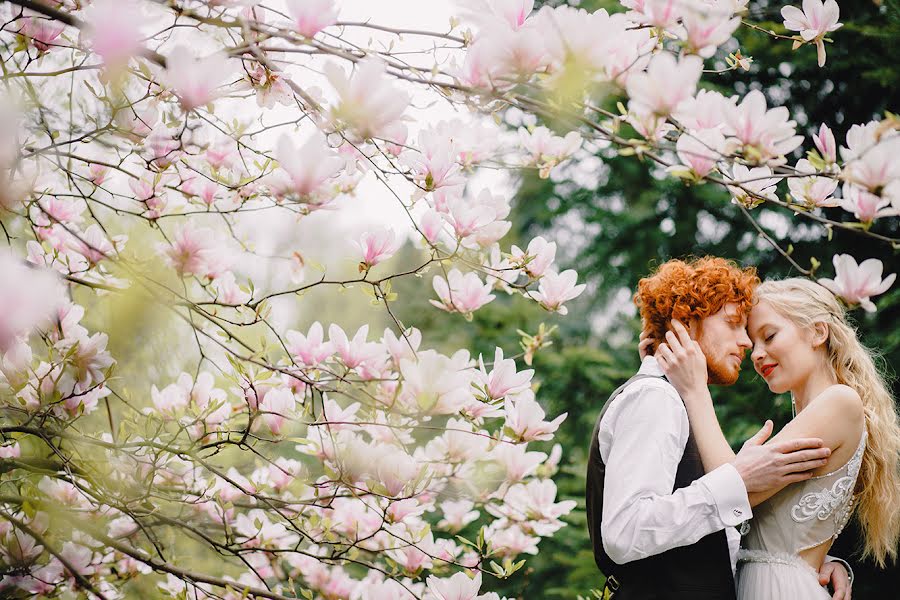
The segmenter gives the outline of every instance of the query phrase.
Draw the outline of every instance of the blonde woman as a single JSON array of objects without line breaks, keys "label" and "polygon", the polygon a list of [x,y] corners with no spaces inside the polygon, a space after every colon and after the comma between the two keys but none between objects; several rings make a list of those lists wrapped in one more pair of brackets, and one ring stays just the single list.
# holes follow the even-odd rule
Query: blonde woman
[{"label": "blonde woman", "polygon": [[[791,392],[795,416],[769,443],[819,436],[831,450],[827,464],[813,472],[813,478],[750,497],[755,508],[749,532],[743,537],[736,579],[738,600],[823,600],[830,597],[816,576],[830,547],[854,511],[864,531],[864,554],[873,558],[882,567],[895,560],[900,539],[900,424],[893,399],[868,350],[858,340],[854,329],[847,323],[842,305],[830,291],[812,281],[797,278],[762,283],[756,290],[756,302],[748,319],[748,332],[753,343],[751,358],[755,368],[775,394]],[[708,390],[706,360],[687,328],[676,321],[654,354],[670,382],[675,386],[684,400],[706,471],[733,460],[735,456],[719,427]]]}]

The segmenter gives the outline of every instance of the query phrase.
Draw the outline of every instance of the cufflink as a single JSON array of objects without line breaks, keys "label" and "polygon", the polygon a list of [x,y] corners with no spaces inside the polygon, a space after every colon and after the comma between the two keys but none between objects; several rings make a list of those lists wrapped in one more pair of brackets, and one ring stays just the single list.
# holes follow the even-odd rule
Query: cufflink
[{"label": "cufflink", "polygon": [[734,516],[739,518],[740,517],[744,514],[743,513],[741,509],[735,508],[733,511]]}]

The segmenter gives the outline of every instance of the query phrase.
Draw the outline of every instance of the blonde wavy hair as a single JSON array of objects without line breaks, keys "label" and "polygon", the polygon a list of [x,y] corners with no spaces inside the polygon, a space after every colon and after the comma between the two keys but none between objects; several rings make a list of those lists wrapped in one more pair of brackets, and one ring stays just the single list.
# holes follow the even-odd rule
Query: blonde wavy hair
[{"label": "blonde wavy hair", "polygon": [[778,312],[802,328],[812,329],[816,323],[826,323],[829,330],[827,345],[829,363],[838,381],[854,389],[863,401],[868,438],[857,485],[858,494],[857,517],[863,529],[865,541],[863,556],[872,556],[882,569],[888,560],[896,561],[900,531],[900,419],[883,371],[878,368],[876,361],[879,357],[859,342],[856,330],[848,323],[844,307],[829,290],[810,280],[799,278],[763,282],[756,290],[756,300],[765,300]]}]

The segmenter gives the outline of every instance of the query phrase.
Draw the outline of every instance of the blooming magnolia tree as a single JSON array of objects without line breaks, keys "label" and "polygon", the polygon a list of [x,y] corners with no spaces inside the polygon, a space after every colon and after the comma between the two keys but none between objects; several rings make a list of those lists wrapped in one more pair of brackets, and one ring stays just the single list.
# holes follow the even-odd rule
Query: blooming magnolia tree
[{"label": "blooming magnolia tree", "polygon": [[[560,313],[585,290],[574,271],[558,271],[555,243],[538,237],[522,248],[501,243],[510,226],[510,194],[478,182],[485,172],[536,168],[544,177],[583,149],[615,148],[690,184],[726,187],[754,226],[753,209],[765,203],[789,209],[799,223],[850,230],[875,243],[899,244],[871,227],[900,213],[900,121],[894,116],[854,126],[841,146],[823,123],[803,160],[788,157],[804,142],[785,108],[769,108],[759,90],[732,99],[697,86],[719,68],[744,69],[751,58],[719,49],[744,27],[745,0],[626,0],[623,13],[546,7],[534,13],[532,0],[463,1],[446,31],[398,30],[369,21],[342,21],[340,4],[329,0],[45,1],[0,3],[4,101],[0,127],[0,222],[6,243],[0,256],[0,590],[7,595],[82,593],[97,598],[120,598],[131,584],[172,596],[225,598],[484,599],[482,575],[509,577],[575,504],[557,501],[553,476],[561,453],[529,450],[529,442],[550,440],[565,416],[546,417],[532,390],[533,371],[517,366],[547,344],[545,330],[523,338],[523,355],[473,358],[465,348],[447,355],[430,348],[415,325],[396,318],[394,281],[431,276],[431,305],[465,319],[503,292]],[[267,216],[332,223],[366,201],[373,189],[401,208],[406,225],[370,227],[347,246],[354,274],[344,277],[305,262],[303,244],[292,239],[268,254],[248,234]],[[117,304],[135,305],[177,333],[171,346],[145,364],[111,354],[102,324]],[[802,7],[783,8],[785,34],[772,33],[772,42],[814,47],[825,65],[827,35],[839,28],[837,3],[805,0]],[[322,322],[313,291],[333,288],[364,290],[390,325],[382,334]],[[880,261],[835,256],[835,277],[819,280],[852,305],[875,311],[871,298],[892,285]],[[564,131],[524,126],[512,137],[498,123],[503,113],[536,116]],[[277,307],[313,323],[299,331],[272,316]],[[628,97],[615,114],[599,106],[610,92]],[[430,116],[436,102],[457,116],[436,123]],[[394,256],[409,242],[415,247],[412,267]],[[843,220],[828,219],[820,209],[839,206],[847,213]],[[412,52],[393,45],[412,39],[419,43]],[[181,376],[164,376],[163,364],[176,366]]]}]

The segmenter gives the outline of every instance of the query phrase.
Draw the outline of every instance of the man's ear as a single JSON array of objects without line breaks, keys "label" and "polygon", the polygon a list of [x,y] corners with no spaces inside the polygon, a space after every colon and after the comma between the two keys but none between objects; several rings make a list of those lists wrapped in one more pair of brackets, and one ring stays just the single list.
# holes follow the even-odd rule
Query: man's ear
[{"label": "man's ear", "polygon": [[828,324],[824,322],[816,322],[814,326],[812,343],[815,348],[826,343],[829,337],[830,331]]},{"label": "man's ear", "polygon": [[698,340],[701,332],[700,321],[697,317],[691,317],[685,325],[687,326],[690,336],[694,341]]}]

